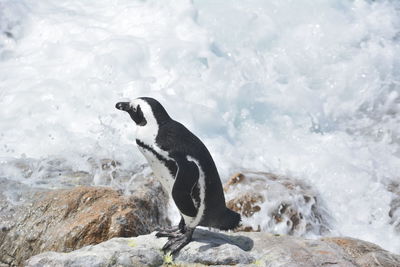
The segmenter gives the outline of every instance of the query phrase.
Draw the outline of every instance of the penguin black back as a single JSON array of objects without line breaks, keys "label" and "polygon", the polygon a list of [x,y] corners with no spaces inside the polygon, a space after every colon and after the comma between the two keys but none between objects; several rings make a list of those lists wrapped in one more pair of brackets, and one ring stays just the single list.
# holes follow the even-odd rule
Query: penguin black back
[{"label": "penguin black back", "polygon": [[[171,154],[179,153],[190,156],[198,160],[204,172],[206,179],[206,191],[205,202],[206,208],[204,216],[200,224],[202,226],[214,227],[223,230],[228,230],[236,228],[239,224],[241,219],[240,215],[226,208],[225,199],[222,184],[214,161],[209,151],[200,139],[180,123],[172,119],[168,116],[169,119],[167,123],[163,123],[160,128],[156,138],[156,142],[162,150],[167,151]],[[159,103],[154,100],[149,100],[149,98],[144,98],[151,106],[155,108],[155,114],[161,114],[164,116],[165,108],[159,108]]]}]

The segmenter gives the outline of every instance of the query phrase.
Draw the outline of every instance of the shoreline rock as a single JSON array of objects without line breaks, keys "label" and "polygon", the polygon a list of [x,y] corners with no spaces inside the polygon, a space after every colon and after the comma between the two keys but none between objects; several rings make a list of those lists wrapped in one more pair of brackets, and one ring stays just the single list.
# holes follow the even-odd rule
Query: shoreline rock
[{"label": "shoreline rock", "polygon": [[52,251],[69,252],[87,245],[97,244],[115,237],[129,237],[150,233],[158,227],[168,226],[170,224],[166,212],[168,202],[159,182],[151,181],[140,185],[132,196],[125,196],[113,189],[105,187],[95,187],[81,186],[71,189],[56,190],[36,193],[32,203],[14,207],[13,216],[5,217],[0,234],[0,263],[6,264],[10,266],[18,266],[31,256],[46,251]]},{"label": "shoreline rock", "polygon": [[228,233],[212,232],[202,229],[196,229],[192,241],[174,258],[169,255],[164,255],[161,250],[167,238],[156,238],[154,233],[131,238],[115,238],[94,246],[88,246],[69,253],[46,252],[32,257],[25,264],[29,267],[75,266],[159,266],[172,264],[172,266],[202,266],[211,265],[266,266],[270,267],[287,266],[328,266],[365,267],[380,266],[391,267],[400,266],[400,256],[386,251],[374,244],[353,238],[343,237],[337,237],[323,238],[314,240],[284,235],[275,235],[259,232],[246,232]]},{"label": "shoreline rock", "polygon": [[[314,240],[297,237],[308,231],[326,234],[329,230],[326,213],[317,193],[312,188],[298,180],[272,174],[248,171],[234,176],[225,187],[230,207],[242,213],[244,220],[249,217],[258,218],[258,222],[269,220],[268,228],[244,224],[243,231],[276,231],[287,235],[276,235],[263,232],[244,232],[230,233],[210,232],[200,228],[195,231],[194,240],[174,258],[164,255],[160,250],[167,239],[158,239],[153,235],[141,235],[170,224],[167,215],[168,200],[159,183],[147,177],[133,177],[134,171],[122,169],[117,161],[88,159],[92,169],[86,172],[72,169],[63,160],[48,160],[36,165],[28,159],[17,161],[3,169],[4,175],[0,182],[0,266],[21,266],[28,257],[32,257],[25,263],[29,266],[150,266],[170,265],[177,266],[231,265],[246,266],[359,266],[400,266],[399,256],[386,251],[371,243],[347,237],[326,237]],[[39,182],[44,184],[44,189],[5,178],[15,172],[25,179],[35,179],[40,176]],[[389,214],[397,226],[399,215],[398,202],[393,201]],[[114,184],[118,188],[123,188],[124,192],[106,187],[77,187],[76,185],[89,185],[95,181],[99,184]],[[68,188],[65,190],[52,190],[47,188],[55,188]],[[135,238],[121,238],[137,235]]]}]

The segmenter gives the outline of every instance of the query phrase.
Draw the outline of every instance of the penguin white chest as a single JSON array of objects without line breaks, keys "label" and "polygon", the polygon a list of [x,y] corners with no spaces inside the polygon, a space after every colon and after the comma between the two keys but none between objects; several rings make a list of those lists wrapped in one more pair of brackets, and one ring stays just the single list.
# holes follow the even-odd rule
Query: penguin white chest
[{"label": "penguin white chest", "polygon": [[155,176],[160,182],[166,191],[170,194],[172,193],[172,189],[175,178],[167,166],[166,162],[171,159],[169,156],[168,152],[162,150],[157,144],[155,140],[159,130],[159,127],[154,117],[155,116],[147,116],[147,124],[142,127],[138,127],[136,131],[137,144],[139,149],[145,157],[149,164]]},{"label": "penguin white chest", "polygon": [[160,182],[166,191],[170,194],[172,193],[172,189],[174,182],[175,177],[173,176],[171,172],[168,168],[165,163],[165,161],[159,159],[160,155],[157,157],[154,150],[147,149],[139,145],[139,149],[145,157],[149,164],[155,176]]}]

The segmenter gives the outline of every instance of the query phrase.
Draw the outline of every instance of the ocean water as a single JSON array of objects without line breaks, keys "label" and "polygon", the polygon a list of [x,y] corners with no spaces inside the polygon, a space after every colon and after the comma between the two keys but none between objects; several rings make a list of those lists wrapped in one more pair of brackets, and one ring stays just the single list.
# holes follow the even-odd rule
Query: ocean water
[{"label": "ocean water", "polygon": [[[116,102],[141,96],[152,96],[162,102],[172,117],[184,124],[203,140],[213,155],[223,181],[239,170],[265,171],[296,178],[310,185],[321,197],[330,216],[331,234],[351,236],[374,242],[391,251],[400,253],[400,234],[396,232],[389,216],[390,203],[395,196],[387,187],[400,182],[400,4],[396,1],[334,0],[319,1],[307,0],[243,0],[239,1],[203,0],[158,1],[154,0],[73,0],[67,1],[45,0],[0,0],[0,139],[1,175],[32,186],[39,185],[43,178],[38,171],[28,179],[21,169],[9,167],[9,162],[17,159],[36,166],[49,165],[49,159],[58,158],[72,169],[95,172],[88,162],[92,159],[114,159],[124,168],[150,173],[144,159],[135,146],[135,127],[127,115],[113,108]],[[272,231],[259,215],[252,223],[261,225],[262,230]],[[94,174],[93,184],[113,184],[110,180],[98,180]]]}]

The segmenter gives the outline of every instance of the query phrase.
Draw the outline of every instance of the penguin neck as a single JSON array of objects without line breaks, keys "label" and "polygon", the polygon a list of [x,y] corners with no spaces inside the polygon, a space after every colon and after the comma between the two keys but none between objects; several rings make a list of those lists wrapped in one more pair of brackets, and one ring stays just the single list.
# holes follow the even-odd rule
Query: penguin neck
[{"label": "penguin neck", "polygon": [[144,143],[150,146],[153,146],[156,142],[156,138],[159,130],[159,126],[157,122],[153,117],[152,119],[148,120],[146,125],[143,126],[137,125],[136,132],[136,138],[143,142]]},{"label": "penguin neck", "polygon": [[145,125],[137,125],[136,132],[136,138],[148,145],[152,147],[156,144],[156,138],[158,134],[160,127],[170,121],[171,119],[165,109],[161,106],[156,105],[152,106],[146,100],[140,99],[140,103],[142,108],[145,115],[146,123]]}]

